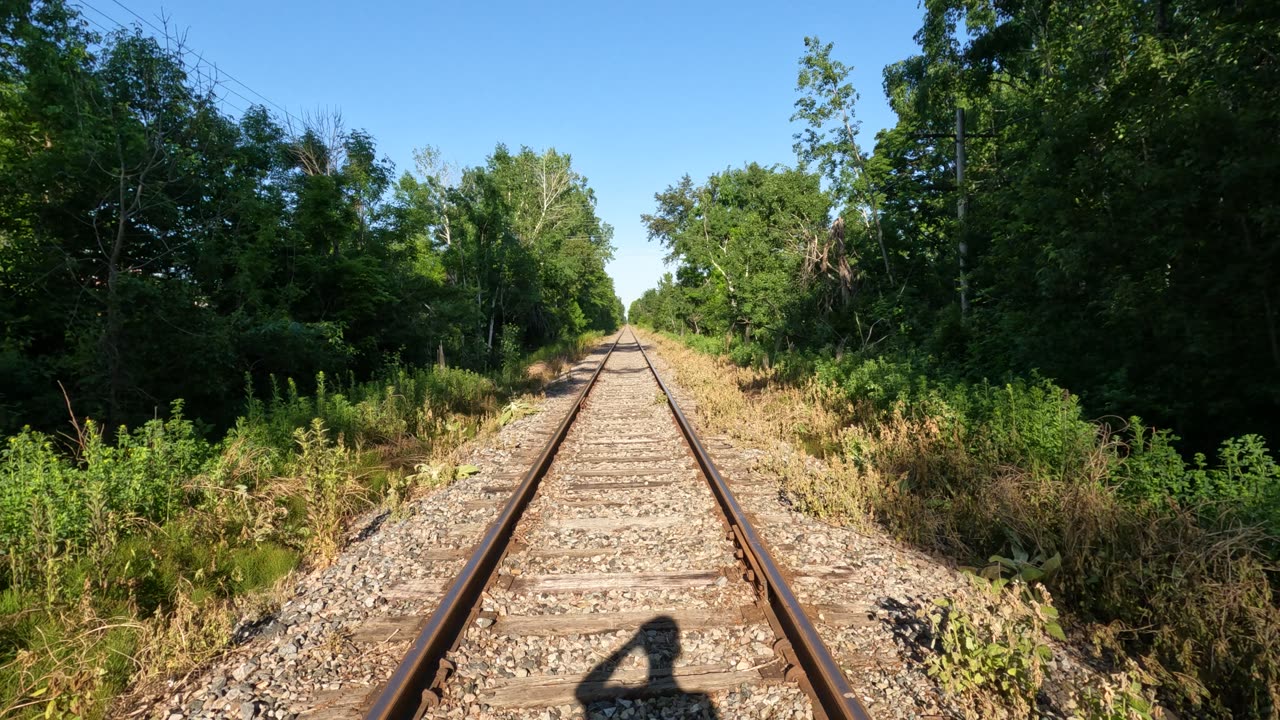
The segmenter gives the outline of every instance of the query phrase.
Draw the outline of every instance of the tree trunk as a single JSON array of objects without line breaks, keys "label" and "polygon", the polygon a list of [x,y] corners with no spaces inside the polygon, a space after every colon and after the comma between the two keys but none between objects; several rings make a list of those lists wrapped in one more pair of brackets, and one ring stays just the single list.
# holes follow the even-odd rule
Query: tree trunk
[{"label": "tree trunk", "polygon": [[1277,335],[1277,330],[1276,315],[1268,291],[1264,288],[1262,292],[1263,303],[1271,352],[1274,365],[1277,371],[1280,371],[1280,339]]},{"label": "tree trunk", "polygon": [[[867,183],[867,200],[870,210],[871,218],[878,242],[887,275],[891,285],[895,283],[887,251],[882,227],[879,216],[878,204],[875,198],[875,192],[868,178]],[[866,168],[865,163],[857,146],[855,136],[848,117],[848,112],[841,106],[842,116],[851,151],[861,175],[866,179]]]},{"label": "tree trunk", "polygon": [[103,351],[106,357],[108,381],[108,427],[114,428],[124,421],[122,403],[125,382],[122,356],[123,310],[119,295],[120,265],[123,255],[128,219],[139,206],[143,188],[140,182],[131,202],[126,206],[128,191],[125,180],[126,176],[123,166],[118,177],[118,213],[115,231],[110,252],[107,259],[107,280],[106,327],[103,338]]},{"label": "tree trunk", "polygon": [[962,319],[967,318],[969,311],[969,293],[967,269],[968,257],[968,247],[965,223],[967,204],[965,181],[966,150],[965,141],[965,110],[959,106],[956,110],[956,168],[957,202],[958,255],[959,269],[959,295]]},{"label": "tree trunk", "polygon": [[493,342],[496,318],[496,312],[498,308],[499,301],[502,294],[501,288],[495,293],[491,303],[491,307],[488,328],[487,348],[491,353],[493,346]]}]

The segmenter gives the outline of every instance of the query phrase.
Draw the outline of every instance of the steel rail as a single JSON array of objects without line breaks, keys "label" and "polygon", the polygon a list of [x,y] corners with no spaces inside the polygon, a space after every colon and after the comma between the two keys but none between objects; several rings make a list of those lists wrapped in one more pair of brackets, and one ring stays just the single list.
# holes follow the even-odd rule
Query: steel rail
[{"label": "steel rail", "polygon": [[448,673],[449,667],[444,664],[445,656],[458,643],[483,592],[508,546],[512,532],[553,460],[589,393],[622,337],[621,331],[580,392],[562,421],[497,518],[491,525],[457,578],[439,602],[435,610],[365,717],[369,720],[400,720],[420,717],[430,705],[439,700],[433,686]]},{"label": "steel rail", "polygon": [[691,449],[738,541],[756,580],[760,582],[767,603],[807,678],[809,689],[828,718],[844,720],[871,720],[871,716],[857,699],[840,668],[823,642],[768,551],[665,383],[659,375],[638,337],[631,331],[633,337],[660,388],[667,398],[669,408]]}]

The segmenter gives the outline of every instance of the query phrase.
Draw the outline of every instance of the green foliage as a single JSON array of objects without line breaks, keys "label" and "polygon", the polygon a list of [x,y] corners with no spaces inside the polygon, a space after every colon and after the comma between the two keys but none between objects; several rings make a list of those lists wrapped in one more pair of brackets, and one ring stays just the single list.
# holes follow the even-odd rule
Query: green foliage
[{"label": "green foliage", "polygon": [[1049,558],[1041,551],[1033,557],[1016,536],[1011,535],[1012,557],[994,555],[988,560],[990,564],[979,574],[993,581],[1003,579],[1006,574],[1014,581],[1029,584],[1039,582],[1053,582],[1053,577],[1062,567],[1061,553],[1055,553]]},{"label": "green foliage", "polygon": [[633,322],[667,331],[728,336],[740,331],[744,337],[779,343],[796,331],[788,322],[793,299],[789,292],[794,279],[805,271],[804,252],[824,230],[830,200],[821,192],[818,176],[803,171],[767,168],[751,163],[744,168],[730,170],[711,176],[703,186],[695,186],[689,176],[656,196],[658,207],[654,214],[643,216],[650,238],[661,242],[681,265],[675,277],[666,276],[657,289],[634,302],[628,315]]},{"label": "green foliage", "polygon": [[1154,720],[1153,705],[1147,698],[1141,682],[1125,673],[1121,675],[1115,683],[1109,682],[1101,688],[1088,688],[1082,693],[1079,703],[1079,709],[1074,717],[1080,720]]},{"label": "green foliage", "polygon": [[604,335],[595,331],[564,338],[524,355],[520,361],[513,364],[504,375],[503,381],[506,386],[513,388],[532,388],[543,382],[547,382],[557,377],[566,364],[584,356],[599,343]]},{"label": "green foliage", "polygon": [[[360,449],[375,446],[443,458],[497,410],[500,397],[525,387],[527,380],[508,385],[467,370],[433,367],[418,369],[391,364],[372,381],[338,383],[318,374],[313,395],[304,395],[293,381],[275,382],[265,399],[248,392],[245,414],[218,444],[203,441],[177,401],[169,418],[152,420],[133,430],[121,428],[109,442],[95,423],[84,420],[71,448],[60,447],[53,438],[28,428],[7,439],[0,456],[0,542],[5,550],[0,570],[0,707],[28,702],[41,692],[58,699],[54,711],[92,716],[139,677],[184,669],[216,652],[230,637],[227,600],[270,587],[302,561],[323,562],[337,553],[351,514],[382,498],[393,511],[400,509],[413,486],[452,481],[478,472],[475,466],[430,462],[412,476],[367,466],[370,454]],[[534,354],[544,360],[576,358],[599,338],[584,334]],[[530,411],[524,402],[507,405],[507,420]],[[43,712],[48,705],[34,702],[25,712]]]},{"label": "green foliage", "polygon": [[293,435],[299,451],[293,462],[292,472],[303,481],[307,500],[307,513],[308,547],[321,559],[328,560],[335,556],[340,546],[344,520],[351,511],[350,496],[355,484],[350,474],[352,462],[348,451],[342,446],[342,438],[332,439],[322,420],[317,418],[306,428],[298,428]]},{"label": "green foliage", "polygon": [[316,118],[300,128],[285,128],[262,107],[252,107],[237,119],[220,113],[215,89],[187,70],[185,54],[132,30],[98,37],[60,0],[20,0],[6,10],[0,41],[0,338],[0,434],[13,434],[26,425],[47,432],[65,425],[68,403],[77,414],[102,419],[109,435],[119,425],[139,426],[175,398],[186,398],[188,411],[217,429],[231,425],[240,409],[231,388],[247,373],[261,387],[273,376],[299,378],[307,395],[318,372],[367,379],[394,361],[422,368],[443,357],[448,366],[486,372],[530,349],[589,331],[612,331],[621,320],[621,307],[605,267],[612,254],[612,230],[596,214],[594,193],[563,152],[497,147],[485,166],[461,171],[442,165],[434,148],[420,153],[417,173],[399,177],[367,131],[345,128],[337,116]]},{"label": "green foliage", "polygon": [[1137,419],[1122,433],[1086,420],[1077,399],[1047,380],[967,383],[926,360],[888,355],[868,358],[849,353],[840,359],[818,357],[809,393],[842,419],[838,436],[812,438],[797,430],[795,440],[854,468],[847,485],[822,485],[822,478],[808,478],[794,490],[799,498],[818,497],[820,509],[863,507],[870,497],[871,512],[894,533],[983,569],[986,576],[1044,583],[1073,613],[1121,628],[1125,650],[1138,656],[1159,677],[1165,702],[1208,716],[1263,716],[1280,703],[1280,614],[1272,592],[1275,545],[1266,533],[1275,527],[1275,462],[1257,437],[1227,440],[1216,464],[1181,459],[1168,432],[1151,432]]},{"label": "green foliage", "polygon": [[[851,75],[832,44],[806,37],[796,76],[796,153],[800,169],[813,168],[826,180],[825,203],[782,182],[749,183],[749,196],[733,193],[737,178],[752,178],[754,166],[713,176],[700,187],[687,178],[656,195],[656,211],[644,219],[675,263],[674,271],[630,308],[632,321],[663,331],[762,340],[771,359],[792,345],[833,355],[929,355],[966,382],[1039,373],[1076,392],[1093,417],[1139,415],[1186,438],[1183,449],[1214,455],[1222,437],[1280,435],[1280,303],[1280,241],[1277,207],[1280,154],[1264,151],[1280,118],[1280,71],[1264,51],[1280,23],[1280,11],[1264,2],[1237,3],[1226,9],[1203,0],[1019,3],[943,0],[924,4],[918,53],[886,68],[884,85],[898,122],[875,137],[873,153],[861,147]],[[964,188],[956,187],[956,110],[963,109],[967,130]],[[756,293],[747,287],[747,265],[764,287]],[[765,218],[773,233],[758,230],[754,219]],[[767,170],[779,180],[794,171]]]},{"label": "green foliage", "polygon": [[1064,638],[1057,612],[1042,588],[1004,580],[986,581],[974,579],[980,591],[980,601],[968,605],[944,598],[935,599],[926,615],[933,634],[933,646],[938,653],[927,658],[930,675],[936,677],[948,692],[964,696],[980,710],[985,710],[986,694],[994,695],[1002,705],[1011,708],[1013,717],[1026,717],[1035,706],[1035,699],[1044,680],[1047,664],[1053,658],[1047,637]]},{"label": "green foliage", "polygon": [[283,393],[273,379],[271,396],[264,401],[249,397],[251,431],[259,434],[267,444],[280,449],[289,447],[296,429],[320,418],[330,430],[342,436],[354,447],[390,441],[406,435],[430,436],[444,414],[459,412],[485,412],[493,409],[498,388],[492,379],[472,371],[440,367],[410,368],[394,365],[381,371],[373,380],[332,387],[323,372],[315,377],[315,395],[302,395],[293,379],[286,380]]},{"label": "green foliage", "polygon": [[534,407],[523,401],[518,399],[512,401],[503,407],[498,419],[498,425],[504,427],[512,422],[528,415],[534,412]]},{"label": "green foliage", "polygon": [[28,429],[9,438],[0,458],[0,540],[5,548],[4,584],[11,587],[44,591],[51,602],[59,598],[61,584],[59,580],[66,559],[84,555],[96,558],[110,552],[123,528],[138,522],[166,523],[187,504],[188,483],[213,455],[213,447],[194,436],[193,425],[181,416],[181,403],[175,403],[170,420],[152,420],[133,432],[118,432],[115,444],[106,443],[99,428],[90,421],[85,424],[77,463],[70,463],[49,438]]},{"label": "green foliage", "polygon": [[[966,227],[974,302],[966,359],[981,372],[1040,370],[1080,393],[1094,412],[1126,416],[1139,412],[1189,439],[1194,449],[1209,450],[1221,437],[1252,433],[1275,436],[1280,352],[1275,277],[1280,255],[1276,229],[1277,154],[1258,150],[1277,121],[1277,68],[1258,54],[1280,20],[1274,6],[1247,2],[1227,9],[1200,0],[1067,2],[1045,8],[949,0],[927,6],[917,55],[885,69],[886,87],[900,120],[878,147],[922,238],[960,236],[947,215],[957,199],[948,184],[955,162],[951,138],[921,139],[921,135],[950,133],[957,107],[968,107],[970,133],[966,178],[969,200]],[[954,278],[956,262],[945,256],[935,268]],[[941,308],[950,299],[939,295],[929,304]]]},{"label": "green foliage", "polygon": [[1148,430],[1136,416],[1130,422],[1132,437],[1128,444],[1128,453],[1117,470],[1115,480],[1126,497],[1154,502],[1172,501],[1198,510],[1213,518],[1230,516],[1269,528],[1280,528],[1280,467],[1259,435],[1251,435],[1225,440],[1219,448],[1216,465],[1209,468],[1207,458],[1198,452],[1189,463],[1174,448],[1178,438],[1167,430]]},{"label": "green foliage", "polygon": [[768,352],[760,344],[752,342],[735,343],[729,352],[730,359],[738,365],[746,367],[760,367],[768,364]]},{"label": "green foliage", "polygon": [[[1042,579],[1075,613],[1124,627],[1125,648],[1157,671],[1168,704],[1196,716],[1280,717],[1280,615],[1273,598],[1280,512],[1280,469],[1266,445],[1280,433],[1280,153],[1274,152],[1274,128],[1280,125],[1280,67],[1270,53],[1280,21],[1276,3],[1187,0],[1034,3],[942,0],[924,3],[918,53],[886,68],[884,86],[898,123],[877,135],[871,155],[860,146],[851,74],[829,44],[807,37],[797,70],[797,170],[748,166],[713,176],[698,187],[687,177],[655,196],[657,209],[643,220],[676,267],[629,308],[631,319],[745,366],[782,368],[770,379],[818,377],[813,391],[846,425],[828,437],[797,428],[795,439],[852,469],[853,488],[798,481],[820,508],[866,508],[902,536],[997,573]],[[1094,709],[1139,716],[1143,710],[1120,694]],[[957,178],[956,111],[966,125],[964,181]],[[826,191],[806,185],[810,166],[824,177]],[[1090,419],[1133,417],[1125,429]]]},{"label": "green foliage", "polygon": [[517,368],[522,358],[522,350],[520,340],[520,331],[518,326],[511,324],[503,328],[499,345],[499,352],[502,359],[501,363],[503,370],[510,371]]}]

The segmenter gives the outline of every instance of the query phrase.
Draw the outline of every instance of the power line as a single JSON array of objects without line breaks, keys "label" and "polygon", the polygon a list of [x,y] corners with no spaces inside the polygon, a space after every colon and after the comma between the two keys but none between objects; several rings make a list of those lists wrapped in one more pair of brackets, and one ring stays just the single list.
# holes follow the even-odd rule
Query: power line
[{"label": "power line", "polygon": [[[116,25],[121,28],[127,28],[127,26],[106,13],[91,5],[81,0],[81,4],[97,13]],[[86,19],[105,32],[110,32],[110,30],[86,16]]]},{"label": "power line", "polygon": [[[223,86],[226,90],[252,105],[257,103],[219,81],[224,76],[244,89],[279,110],[290,120],[305,125],[302,121],[282,106],[220,68],[195,50],[179,45],[177,49],[184,54],[192,56],[213,69],[214,73],[213,78],[215,83]],[[166,29],[161,28],[145,17],[139,14],[118,0],[111,1],[167,40],[174,39]],[[92,10],[121,28],[127,28],[128,26],[99,9],[86,0],[79,0],[80,4]],[[227,103],[242,113],[246,112],[229,102]],[[95,22],[105,33],[107,30]]]},{"label": "power line", "polygon": [[155,25],[150,21],[116,0],[112,0],[115,4],[124,10],[152,28],[154,30],[163,34],[168,39],[168,35],[167,31],[162,30]]},{"label": "power line", "polygon": [[[112,29],[86,15],[82,15],[83,19],[105,34],[111,33]],[[223,95],[219,95],[217,98],[219,102],[232,108],[243,116],[247,110],[232,102]],[[112,17],[92,6],[87,6],[120,28],[127,28],[127,26]],[[251,106],[255,103],[229,87],[226,87],[225,90],[239,97]]]},{"label": "power line", "polygon": [[[212,67],[218,76],[224,76],[267,103],[275,107],[291,119],[298,120],[288,110],[225,71],[219,68],[217,64],[207,60],[197,51],[182,46],[181,51],[194,56],[206,64]],[[142,16],[118,0],[112,0],[112,2],[168,39],[170,38],[167,28],[160,28],[148,19]],[[236,94],[247,102],[254,102],[236,92]]]},{"label": "power line", "polygon": [[[194,55],[204,63],[214,69],[214,72],[225,77],[255,95],[261,97],[262,101],[266,102],[283,113],[290,119],[297,120],[284,106],[275,103],[275,101],[255,90],[242,81],[225,70],[218,67],[218,63],[212,63],[197,51],[183,47],[184,53]],[[119,0],[111,0],[111,3],[118,5],[126,12],[139,19],[149,27],[167,38],[169,37],[169,33],[168,29],[156,27],[156,24],[138,14]],[[244,101],[250,102],[247,97],[241,96]]]}]

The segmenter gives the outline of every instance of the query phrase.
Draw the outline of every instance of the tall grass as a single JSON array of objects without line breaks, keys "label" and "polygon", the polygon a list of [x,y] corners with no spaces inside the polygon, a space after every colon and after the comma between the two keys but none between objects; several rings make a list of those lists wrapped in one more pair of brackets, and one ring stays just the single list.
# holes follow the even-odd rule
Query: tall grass
[{"label": "tall grass", "polygon": [[1042,579],[1105,657],[1132,656],[1159,682],[1161,695],[1174,707],[1202,717],[1280,717],[1280,614],[1274,596],[1276,547],[1271,536],[1280,526],[1280,468],[1259,436],[1225,440],[1213,461],[1200,455],[1184,461],[1170,433],[1146,429],[1136,417],[1118,427],[1086,419],[1075,396],[1045,379],[1017,380],[1004,384],[968,383],[946,378],[922,363],[890,358],[781,357],[769,362],[744,350],[737,353],[746,367],[689,350],[671,338],[657,338],[682,384],[695,394],[706,420],[723,431],[763,443],[781,436],[825,457],[828,471],[817,475],[792,456],[766,456],[794,499],[811,513],[858,523],[877,522],[901,538],[981,568],[993,555],[1061,559],[1061,566]]},{"label": "tall grass", "polygon": [[340,551],[350,517],[375,503],[400,504],[416,477],[407,469],[422,461],[442,462],[464,441],[511,414],[498,412],[507,396],[535,388],[540,380],[522,369],[533,363],[559,367],[585,354],[599,336],[583,336],[511,362],[511,367],[492,377],[458,369],[390,367],[366,383],[317,376],[314,394],[304,396],[288,378],[258,392],[248,387],[245,413],[220,441],[203,439],[176,402],[167,416],[134,429],[120,428],[111,441],[94,421],[77,421],[70,436],[52,437],[27,429],[3,441],[0,465],[0,714],[99,717],[107,713],[110,701],[133,685],[175,673],[220,651],[229,639],[234,619],[268,600],[262,595],[306,558],[313,563],[326,563]]}]

